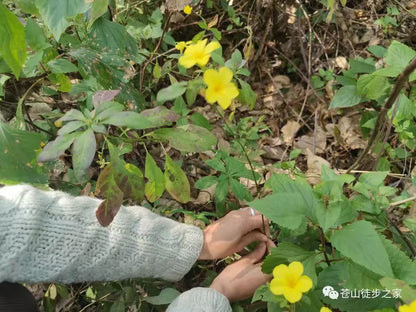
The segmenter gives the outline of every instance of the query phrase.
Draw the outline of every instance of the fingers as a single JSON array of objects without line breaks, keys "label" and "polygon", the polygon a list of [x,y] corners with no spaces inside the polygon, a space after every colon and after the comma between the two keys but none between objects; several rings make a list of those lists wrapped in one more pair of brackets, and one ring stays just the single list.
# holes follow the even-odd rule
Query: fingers
[{"label": "fingers", "polygon": [[257,262],[261,261],[262,258],[266,251],[266,243],[262,242],[263,243],[260,243],[256,249],[247,255],[243,257],[240,261],[247,262],[253,264],[257,263]]},{"label": "fingers", "polygon": [[248,232],[258,229],[258,230],[263,231],[263,227],[267,228],[266,229],[266,233],[267,233],[268,225],[268,219],[259,214],[260,215],[251,216],[247,218],[247,222],[244,223],[245,229]]},{"label": "fingers", "polygon": [[267,242],[268,239],[266,235],[265,235],[259,231],[253,231],[251,232],[250,232],[244,236],[242,238],[239,243],[239,247],[238,249],[240,250],[252,243],[255,242]]}]

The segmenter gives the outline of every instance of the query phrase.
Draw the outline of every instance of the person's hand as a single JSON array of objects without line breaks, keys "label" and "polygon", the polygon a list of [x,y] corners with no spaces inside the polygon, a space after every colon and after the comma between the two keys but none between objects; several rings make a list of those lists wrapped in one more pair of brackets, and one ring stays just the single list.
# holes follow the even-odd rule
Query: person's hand
[{"label": "person's hand", "polygon": [[[236,252],[238,252],[251,243],[256,241],[259,242],[267,242],[268,238],[267,237],[269,229],[268,220],[264,218],[266,233],[262,233],[263,229],[263,219],[261,214],[252,208],[246,208],[238,210],[232,211],[222,218],[205,228],[203,232],[204,236],[203,248],[198,259],[201,260],[212,260],[229,256]],[[251,215],[253,211],[255,214]]]},{"label": "person's hand", "polygon": [[[272,276],[261,273],[261,263],[259,263],[266,251],[266,243],[262,241],[256,249],[238,261],[228,266],[215,278],[210,287],[222,294],[231,302],[242,300],[249,298],[253,295],[256,289],[260,286],[271,280]],[[267,244],[270,247],[276,247],[270,239]]]}]

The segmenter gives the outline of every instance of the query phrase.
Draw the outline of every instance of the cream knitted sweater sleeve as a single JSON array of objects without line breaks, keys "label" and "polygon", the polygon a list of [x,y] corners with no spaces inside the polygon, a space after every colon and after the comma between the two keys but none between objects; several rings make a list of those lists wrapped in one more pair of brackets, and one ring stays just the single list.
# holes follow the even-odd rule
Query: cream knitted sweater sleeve
[{"label": "cream knitted sweater sleeve", "polygon": [[[179,223],[157,215],[141,206],[122,207],[110,226],[103,228],[96,219],[95,212],[101,200],[85,196],[73,197],[60,191],[41,191],[27,185],[0,187],[0,281],[11,281],[32,283],[37,282],[56,282],[69,283],[85,281],[105,281],[139,277],[144,278],[159,278],[172,281],[180,280],[198,259],[203,243],[203,234],[199,228]],[[226,298],[211,289],[198,288],[184,293],[174,302],[175,306],[170,308],[169,312],[186,311],[231,311],[228,300],[222,309],[217,309]],[[211,308],[200,310],[188,307],[201,300],[210,302]]]}]

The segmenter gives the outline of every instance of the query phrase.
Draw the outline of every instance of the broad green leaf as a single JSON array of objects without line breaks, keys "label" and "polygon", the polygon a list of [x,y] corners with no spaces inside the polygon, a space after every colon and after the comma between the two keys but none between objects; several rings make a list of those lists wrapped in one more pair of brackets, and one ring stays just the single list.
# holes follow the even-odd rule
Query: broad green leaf
[{"label": "broad green leaf", "polygon": [[143,175],[140,169],[133,165],[124,161],[121,154],[122,151],[120,147],[116,147],[108,141],[108,147],[110,152],[111,168],[115,181],[120,189],[123,193],[123,199],[131,199],[139,203],[143,200],[144,196],[144,188],[145,190]]},{"label": "broad green leaf", "polygon": [[127,58],[116,53],[117,52],[103,49],[105,48],[95,49],[83,47],[68,53],[78,61],[78,67],[82,76],[86,79],[91,79],[91,76],[95,78],[97,83],[107,90],[120,90],[120,94],[118,96],[119,101],[124,104],[136,105],[143,110],[143,105],[139,100],[141,96],[137,89],[130,80],[133,75],[130,64]]},{"label": "broad green leaf", "polygon": [[124,164],[124,169],[121,173],[122,176],[116,175],[116,182],[118,183],[119,187],[124,193],[124,198],[131,199],[139,203],[143,200],[144,196],[144,191],[145,189],[143,175],[140,169],[134,165],[129,163]]},{"label": "broad green leaf", "polygon": [[158,140],[167,140],[172,147],[181,151],[188,152],[201,152],[209,150],[217,143],[217,139],[211,132],[204,128],[189,124],[187,125],[174,128],[165,128],[154,131],[150,135],[154,138]]},{"label": "broad green leaf", "polygon": [[399,249],[397,245],[393,244],[390,240],[386,239],[384,236],[380,235],[380,238],[387,252],[395,277],[403,281],[404,281],[410,285],[416,285],[416,262],[411,260],[404,252]]},{"label": "broad green leaf", "polygon": [[299,229],[306,221],[305,208],[305,203],[300,193],[280,193],[276,194],[270,195],[262,199],[250,202],[249,205],[255,208],[271,221],[281,226],[291,230]]},{"label": "broad green leaf", "polygon": [[145,185],[145,194],[147,199],[151,202],[153,202],[160,198],[163,193],[165,189],[165,179],[164,175],[161,170],[157,165],[152,156],[147,152],[145,163],[145,177],[147,178],[147,182]]},{"label": "broad green leaf", "polygon": [[20,8],[26,13],[27,13],[38,16],[39,14],[39,12],[35,4],[35,1],[31,0],[14,0],[15,4]]},{"label": "broad green leaf", "polygon": [[3,86],[7,80],[11,78],[12,77],[2,74],[0,74],[0,97],[1,97],[5,95],[4,92]]},{"label": "broad green leaf", "polygon": [[23,66],[26,60],[27,54],[26,50],[25,33],[23,25],[13,13],[9,11],[7,7],[4,4],[0,3],[0,36],[1,40],[0,47],[0,54],[18,80]]},{"label": "broad green leaf", "polygon": [[126,308],[124,302],[122,301],[117,301],[112,304],[110,309],[109,312],[125,312]]},{"label": "broad green leaf", "polygon": [[46,48],[52,46],[47,42],[46,37],[42,29],[39,25],[34,19],[30,18],[29,17],[26,21],[25,32],[25,37],[27,42],[32,50],[37,51],[42,50]]},{"label": "broad green leaf", "polygon": [[232,178],[230,180],[229,178],[231,191],[233,194],[233,195],[237,197],[237,199],[241,200],[245,200],[249,201],[254,199],[253,198],[249,191],[248,191],[246,187],[236,180]]},{"label": "broad green leaf", "polygon": [[110,163],[100,174],[98,178],[95,193],[95,195],[101,197],[106,198],[99,206],[96,212],[96,216],[100,224],[105,227],[111,223],[118,212],[120,208],[123,201],[123,193],[118,186],[115,180],[112,169],[112,165]]},{"label": "broad green leaf", "polygon": [[368,51],[377,57],[384,57],[387,51],[387,49],[383,47],[378,45],[374,45],[367,48]]},{"label": "broad green leaf", "polygon": [[299,261],[301,262],[305,260],[309,257],[315,254],[313,251],[309,251],[302,248],[292,243],[288,242],[280,242],[276,248],[270,248],[270,254],[265,259],[262,265],[262,270],[264,273],[271,274],[276,265],[282,264],[286,264],[295,261]]},{"label": "broad green leaf", "polygon": [[177,82],[166,88],[160,90],[157,95],[157,102],[161,104],[166,103],[164,102],[174,100],[178,97],[182,95],[186,92],[187,86],[187,82]]},{"label": "broad green leaf", "polygon": [[78,14],[86,12],[91,5],[84,0],[52,0],[54,1],[46,0],[35,0],[36,6],[40,12],[41,16],[45,23],[51,31],[57,41],[59,41],[61,34],[66,30],[69,25],[67,18],[73,17]]},{"label": "broad green leaf", "polygon": [[182,203],[187,203],[190,199],[190,185],[186,175],[184,171],[166,154],[165,167],[165,173],[164,173],[166,185],[166,189],[173,198],[178,201]]},{"label": "broad green leaf", "polygon": [[117,54],[117,55],[131,58],[137,55],[138,51],[137,44],[134,39],[130,36],[122,25],[118,23],[111,21],[103,17],[96,20],[92,26],[90,31],[88,35],[87,45],[96,50],[108,51],[113,54]]},{"label": "broad green leaf", "polygon": [[325,233],[331,228],[337,225],[337,222],[340,216],[341,212],[341,207],[340,202],[335,202],[325,206],[324,204],[320,204],[316,205],[316,209],[315,211],[317,219],[320,225]]},{"label": "broad green leaf", "polygon": [[366,59],[360,58],[356,58],[358,59],[349,59],[350,69],[351,72],[356,73],[372,73],[375,69],[375,63],[374,59],[370,58]]},{"label": "broad green leaf", "polygon": [[180,295],[180,292],[173,288],[164,288],[160,293],[158,296],[154,296],[146,297],[144,300],[149,303],[153,305],[166,305],[171,303],[174,299]]},{"label": "broad green leaf", "polygon": [[174,111],[170,110],[163,106],[158,106],[156,107],[151,109],[147,109],[140,112],[140,116],[145,116],[147,120],[152,126],[154,128],[170,125],[178,120],[180,116],[176,113]]},{"label": "broad green leaf", "polygon": [[387,95],[391,87],[389,83],[385,77],[370,75],[367,74],[360,76],[357,82],[357,93],[367,98],[372,100],[376,100],[382,97]]},{"label": "broad green leaf", "polygon": [[50,142],[45,146],[40,154],[39,153],[38,160],[39,162],[43,162],[50,161],[55,159],[59,156],[64,153],[65,150],[69,148],[69,147],[77,137],[81,135],[81,132],[74,132],[74,133],[58,136],[55,140]]},{"label": "broad green leaf", "polygon": [[64,92],[68,92],[71,90],[72,86],[72,84],[69,78],[69,77],[64,74],[58,73],[59,74],[52,73],[48,75],[48,79],[53,83],[58,90],[59,91]]},{"label": "broad green leaf", "polygon": [[55,59],[48,62],[48,65],[53,73],[59,74],[60,73],[66,73],[77,72],[78,70],[77,66],[74,65],[74,64],[67,60],[62,58],[58,59]]},{"label": "broad green leaf", "polygon": [[95,20],[96,20],[108,11],[109,0],[94,0],[93,4],[92,5],[91,11],[90,24],[93,24]]},{"label": "broad green leaf", "polygon": [[332,307],[333,309],[337,308],[341,311],[356,312],[364,312],[373,311],[376,309],[382,309],[388,307],[394,307],[397,299],[390,299],[382,298],[381,294],[376,298],[365,299],[363,298],[344,298],[340,295],[336,300],[323,296],[322,289],[326,286],[330,286],[340,293],[342,289],[348,288],[351,291],[357,290],[357,292],[367,289],[373,290],[378,288],[381,292],[381,285],[369,275],[371,273],[361,267],[351,267],[349,262],[345,261],[340,261],[333,263],[320,272],[318,276],[317,293],[321,300]]},{"label": "broad green leaf", "polygon": [[225,215],[226,211],[225,210],[225,200],[228,194],[229,190],[229,180],[228,176],[221,174],[219,178],[218,177],[218,182],[215,189],[214,196],[215,201],[216,211],[219,216],[221,216]]},{"label": "broad green leaf", "polygon": [[194,124],[201,127],[205,128],[210,131],[214,128],[213,127],[209,121],[203,115],[199,113],[193,113],[189,118],[192,122]]},{"label": "broad green leaf", "polygon": [[403,281],[400,280],[387,277],[383,277],[380,281],[383,287],[387,288],[388,289],[401,289],[401,297],[405,304],[409,305],[410,304],[415,300],[416,296],[416,289],[412,288]]},{"label": "broad green leaf", "polygon": [[414,57],[416,57],[416,51],[404,44],[394,40],[388,48],[387,51],[385,60],[387,65],[400,69],[402,72],[405,68]]},{"label": "broad green leaf", "polygon": [[64,116],[58,119],[57,121],[71,121],[73,120],[86,121],[86,119],[82,112],[76,109],[70,109],[72,110],[67,111]]},{"label": "broad green leaf", "polygon": [[87,170],[91,164],[93,160],[96,150],[96,141],[94,133],[91,129],[87,129],[74,140],[72,151],[72,159],[75,176],[81,181],[85,175]]},{"label": "broad green leaf", "polygon": [[85,122],[81,121],[70,121],[61,128],[58,131],[58,135],[60,136],[71,133],[72,132],[84,126],[86,126]]},{"label": "broad green leaf", "polygon": [[201,178],[193,185],[198,189],[204,189],[208,188],[212,186],[218,182],[218,178],[215,176],[206,176]]},{"label": "broad green leaf", "polygon": [[38,133],[34,133],[21,130],[15,129],[0,121],[0,183],[23,183],[46,184],[48,180],[49,175],[45,166],[39,166],[37,159],[37,155],[40,149],[40,144],[45,138],[44,136]]},{"label": "broad green leaf", "polygon": [[[105,109],[101,108],[100,110],[99,108],[103,103],[113,101],[114,99],[120,92],[119,90],[99,90],[94,93],[92,97],[92,101],[95,109],[96,109],[96,114],[98,114]],[[113,103],[109,105],[111,106],[122,106],[122,105],[116,102],[111,102]]]},{"label": "broad green leaf", "polygon": [[244,81],[240,79],[237,81],[239,81],[241,88],[238,97],[237,96],[238,101],[250,107],[250,109],[253,109],[256,103],[257,95],[252,89],[250,85]]},{"label": "broad green leaf", "polygon": [[152,124],[147,120],[147,118],[135,112],[129,111],[125,111],[123,112],[116,112],[112,114],[106,118],[102,120],[102,123],[107,124],[135,129],[145,129],[152,128]]},{"label": "broad green leaf", "polygon": [[335,232],[331,238],[332,245],[340,252],[351,260],[373,272],[385,276],[394,277],[388,255],[377,233],[370,222],[364,221],[357,221],[357,222],[350,224]]},{"label": "broad green leaf", "polygon": [[189,106],[193,105],[195,101],[198,94],[199,90],[205,86],[205,84],[203,80],[201,79],[196,79],[189,81],[186,91],[186,95],[185,95],[187,103]]},{"label": "broad green leaf", "polygon": [[358,94],[356,85],[347,85],[340,88],[333,98],[330,104],[329,108],[341,108],[350,107],[354,106],[358,104],[362,101],[362,97]]},{"label": "broad green leaf", "polygon": [[416,232],[416,218],[412,218],[408,217],[403,220],[404,225],[415,234]]}]

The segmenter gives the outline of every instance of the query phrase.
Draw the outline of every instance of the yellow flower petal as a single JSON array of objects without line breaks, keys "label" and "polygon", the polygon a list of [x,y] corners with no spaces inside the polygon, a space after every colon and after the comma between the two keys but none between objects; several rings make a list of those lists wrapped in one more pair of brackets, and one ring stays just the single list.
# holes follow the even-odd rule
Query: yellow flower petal
[{"label": "yellow flower petal", "polygon": [[186,68],[190,68],[196,64],[196,61],[192,58],[188,56],[184,55],[179,58],[179,64],[184,67]]},{"label": "yellow flower petal", "polygon": [[206,46],[205,50],[207,52],[205,53],[210,53],[217,49],[221,47],[221,46],[218,41],[214,41],[210,43]]},{"label": "yellow flower petal", "polygon": [[295,279],[299,278],[302,274],[304,269],[302,263],[299,262],[299,261],[295,261],[291,263],[290,263],[288,267],[290,272],[294,279]]},{"label": "yellow flower petal", "polygon": [[208,62],[210,58],[210,54],[207,54],[202,57],[198,59],[197,64],[201,67],[205,66]]},{"label": "yellow flower petal", "polygon": [[192,13],[192,7],[188,5],[183,9],[183,12],[188,15]]},{"label": "yellow flower petal", "polygon": [[175,45],[175,48],[181,52],[186,48],[187,44],[183,41],[179,42]]},{"label": "yellow flower petal", "polygon": [[234,83],[230,83],[226,86],[226,90],[225,91],[231,99],[235,98],[239,95],[239,91],[237,87],[236,87]]},{"label": "yellow flower petal", "polygon": [[320,310],[320,312],[332,312],[330,309],[326,307],[322,307]]},{"label": "yellow flower petal", "polygon": [[301,299],[302,295],[302,292],[300,292],[291,288],[287,287],[286,287],[283,294],[287,301],[291,303],[293,303],[297,302]]},{"label": "yellow flower petal", "polygon": [[272,280],[270,283],[270,290],[273,294],[277,295],[281,295],[284,293],[285,285],[285,284],[280,281],[282,280],[276,279],[272,279]]},{"label": "yellow flower petal", "polygon": [[416,300],[415,300],[409,305],[404,305],[400,306],[398,311],[401,312],[416,312]]},{"label": "yellow flower petal", "polygon": [[296,289],[297,290],[301,292],[305,292],[309,291],[312,287],[313,285],[312,281],[308,276],[304,275],[299,278],[297,283],[295,287]]},{"label": "yellow flower petal", "polygon": [[275,278],[278,277],[285,277],[288,272],[288,266],[284,265],[285,264],[281,264],[277,266],[276,266],[273,271],[272,273]]},{"label": "yellow flower petal", "polygon": [[229,82],[232,80],[233,76],[233,72],[227,67],[222,67],[219,69],[219,73],[223,80]]},{"label": "yellow flower petal", "polygon": [[217,95],[213,89],[212,88],[208,88],[205,93],[205,97],[207,102],[211,104],[215,103],[217,100]]},{"label": "yellow flower petal", "polygon": [[219,98],[218,99],[218,103],[220,107],[224,110],[226,109],[231,105],[232,99],[228,97],[221,97]]},{"label": "yellow flower petal", "polygon": [[208,86],[213,84],[217,82],[218,80],[218,73],[216,70],[212,69],[207,69],[204,73],[203,78],[205,82]]}]

